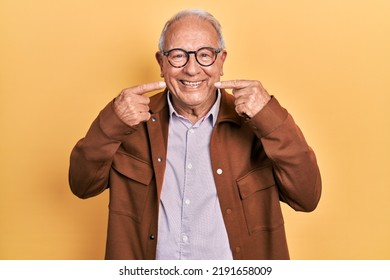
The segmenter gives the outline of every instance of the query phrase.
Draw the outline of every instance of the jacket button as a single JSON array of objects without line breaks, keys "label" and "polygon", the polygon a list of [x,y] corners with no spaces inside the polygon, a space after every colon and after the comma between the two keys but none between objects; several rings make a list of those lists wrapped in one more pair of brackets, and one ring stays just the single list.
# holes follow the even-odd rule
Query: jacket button
[{"label": "jacket button", "polygon": [[156,122],[157,118],[156,120],[156,117],[151,117],[151,121],[154,122]]},{"label": "jacket button", "polygon": [[226,208],[226,213],[229,214],[233,213],[232,212],[232,211],[229,207],[227,210]]},{"label": "jacket button", "polygon": [[152,234],[149,236],[150,240],[155,240],[155,236],[156,235]]},{"label": "jacket button", "polygon": [[216,171],[218,175],[221,175],[223,172],[223,170],[219,168],[220,169],[216,169],[218,170]]},{"label": "jacket button", "polygon": [[241,249],[240,247],[236,247],[235,249],[236,253],[240,253]]},{"label": "jacket button", "polygon": [[161,163],[162,161],[162,157],[159,157],[158,156],[157,161]]}]

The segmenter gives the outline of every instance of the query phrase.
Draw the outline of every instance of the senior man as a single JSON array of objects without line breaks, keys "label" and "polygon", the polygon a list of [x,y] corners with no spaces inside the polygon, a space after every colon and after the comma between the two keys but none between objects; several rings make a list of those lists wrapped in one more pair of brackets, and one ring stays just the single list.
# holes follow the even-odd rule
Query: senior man
[{"label": "senior man", "polygon": [[[178,13],[166,23],[161,35],[156,56],[164,82],[157,82],[126,88],[101,111],[84,138],[77,143],[71,154],[69,181],[73,193],[82,199],[97,195],[108,188],[110,192],[109,215],[106,252],[106,259],[288,259],[289,255],[280,203],[285,202],[297,211],[313,211],[319,202],[321,191],[321,179],[315,156],[289,113],[280,105],[275,97],[269,95],[259,81],[240,80],[220,81],[227,54],[219,22],[209,12],[198,10],[186,10]],[[149,98],[145,93],[164,88],[161,92]],[[233,90],[231,95],[225,89]]]}]

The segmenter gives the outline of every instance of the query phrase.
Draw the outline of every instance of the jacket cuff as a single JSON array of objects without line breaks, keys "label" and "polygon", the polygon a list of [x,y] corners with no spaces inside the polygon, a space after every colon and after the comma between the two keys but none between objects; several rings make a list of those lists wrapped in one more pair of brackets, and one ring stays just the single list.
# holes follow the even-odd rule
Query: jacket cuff
[{"label": "jacket cuff", "polygon": [[274,96],[271,96],[271,100],[265,105],[265,107],[252,118],[249,121],[258,137],[262,137],[266,136],[277,129],[277,128],[281,126],[288,116],[287,110],[282,107]]},{"label": "jacket cuff", "polygon": [[98,118],[99,120],[99,125],[102,131],[108,138],[113,139],[120,141],[124,139],[128,135],[132,133],[136,130],[136,127],[131,127],[124,123],[118,116],[115,112],[114,107],[114,100],[107,104],[106,106],[100,113]]}]

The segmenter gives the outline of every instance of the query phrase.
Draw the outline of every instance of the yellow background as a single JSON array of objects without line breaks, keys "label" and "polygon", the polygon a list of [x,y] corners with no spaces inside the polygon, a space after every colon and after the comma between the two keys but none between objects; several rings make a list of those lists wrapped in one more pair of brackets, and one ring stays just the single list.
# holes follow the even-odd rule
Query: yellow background
[{"label": "yellow background", "polygon": [[298,213],[283,205],[291,258],[296,259],[390,259],[390,131],[390,0],[353,1],[329,0],[325,1],[299,0],[184,1],[76,0],[0,0],[0,259],[100,259],[104,256],[107,216],[108,193],[85,201],[72,195],[68,186],[67,177],[70,151],[78,139],[84,136],[90,124],[102,108],[125,87],[160,80],[159,69],[154,57],[161,28],[167,19],[180,9],[197,7],[207,9],[221,21],[227,45],[228,55],[224,70],[224,79],[258,79],[293,115],[317,155],[323,179],[323,197],[314,213]]}]

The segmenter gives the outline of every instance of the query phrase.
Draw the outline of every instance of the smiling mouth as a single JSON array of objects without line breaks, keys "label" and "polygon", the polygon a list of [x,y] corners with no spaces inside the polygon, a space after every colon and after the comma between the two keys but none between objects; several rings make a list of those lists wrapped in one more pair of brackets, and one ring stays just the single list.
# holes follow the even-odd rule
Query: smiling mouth
[{"label": "smiling mouth", "polygon": [[204,81],[190,81],[180,80],[180,81],[184,86],[189,87],[197,87],[201,85]]}]

